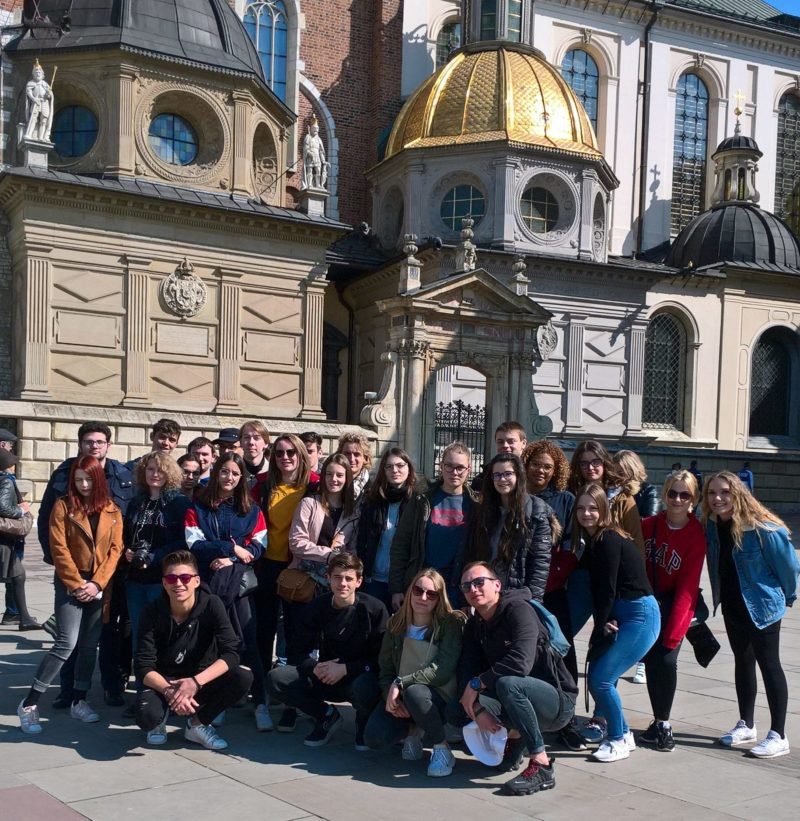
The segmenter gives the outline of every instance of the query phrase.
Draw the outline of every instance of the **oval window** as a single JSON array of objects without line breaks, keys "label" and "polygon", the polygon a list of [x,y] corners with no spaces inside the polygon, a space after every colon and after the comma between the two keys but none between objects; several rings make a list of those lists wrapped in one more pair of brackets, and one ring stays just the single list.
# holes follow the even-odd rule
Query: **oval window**
[{"label": "oval window", "polygon": [[557,200],[550,191],[541,187],[532,187],[525,191],[521,199],[521,214],[526,227],[532,232],[538,234],[548,233],[556,227],[559,217],[559,209]]},{"label": "oval window", "polygon": [[448,191],[441,202],[440,215],[443,222],[450,230],[457,231],[461,230],[463,218],[472,217],[477,225],[485,214],[485,197],[479,189],[471,185],[458,185]]},{"label": "oval window", "polygon": [[188,165],[196,158],[198,151],[198,141],[196,133],[192,126],[184,119],[178,115],[165,113],[157,116],[152,120],[149,131],[149,142],[152,149],[160,159],[167,163],[175,165]]}]

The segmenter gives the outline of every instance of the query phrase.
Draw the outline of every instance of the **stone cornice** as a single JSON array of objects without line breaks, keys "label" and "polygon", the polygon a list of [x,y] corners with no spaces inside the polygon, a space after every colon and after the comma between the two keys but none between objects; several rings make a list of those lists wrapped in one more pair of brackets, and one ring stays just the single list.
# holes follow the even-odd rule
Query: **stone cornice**
[{"label": "stone cornice", "polygon": [[325,247],[346,232],[340,228],[285,219],[267,214],[251,214],[193,204],[186,204],[124,192],[89,188],[60,181],[24,178],[8,174],[0,178],[0,207],[7,210],[20,205],[38,204],[58,208],[68,208],[72,211],[88,211],[128,219],[134,214],[140,219],[195,228],[205,231],[216,230],[259,238],[294,242]]}]

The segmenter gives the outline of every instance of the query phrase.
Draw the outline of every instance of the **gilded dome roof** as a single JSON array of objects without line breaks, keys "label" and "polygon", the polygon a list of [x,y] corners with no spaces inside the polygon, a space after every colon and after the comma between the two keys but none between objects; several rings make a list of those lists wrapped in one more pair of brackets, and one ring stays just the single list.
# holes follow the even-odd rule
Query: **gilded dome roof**
[{"label": "gilded dome roof", "polygon": [[602,156],[591,124],[582,105],[558,70],[547,62],[539,51],[520,44],[480,42],[468,45],[453,54],[447,63],[426,80],[408,100],[398,116],[389,138],[385,155],[387,159],[405,149],[504,141],[559,150],[598,158]]}]

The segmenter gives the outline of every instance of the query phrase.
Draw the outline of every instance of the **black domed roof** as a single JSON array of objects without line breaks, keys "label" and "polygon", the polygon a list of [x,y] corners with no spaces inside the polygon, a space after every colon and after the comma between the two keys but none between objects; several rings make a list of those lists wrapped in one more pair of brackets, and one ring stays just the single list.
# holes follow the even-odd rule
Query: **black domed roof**
[{"label": "black domed roof", "polygon": [[198,64],[218,70],[255,75],[263,83],[264,74],[257,52],[241,21],[226,0],[37,0],[41,19],[23,21],[26,31],[6,47],[6,51],[38,53],[59,50],[85,50],[118,46],[125,49]]},{"label": "black domed roof", "polygon": [[751,151],[758,154],[760,158],[763,155],[755,140],[751,137],[740,134],[734,134],[733,136],[725,138],[719,145],[714,153],[715,154],[726,151],[739,150]]},{"label": "black domed roof", "polygon": [[665,261],[667,265],[682,269],[689,267],[698,268],[723,262],[769,263],[787,267],[800,268],[800,245],[788,226],[779,218],[751,203],[739,202],[718,206],[695,217],[680,233],[673,242]]}]

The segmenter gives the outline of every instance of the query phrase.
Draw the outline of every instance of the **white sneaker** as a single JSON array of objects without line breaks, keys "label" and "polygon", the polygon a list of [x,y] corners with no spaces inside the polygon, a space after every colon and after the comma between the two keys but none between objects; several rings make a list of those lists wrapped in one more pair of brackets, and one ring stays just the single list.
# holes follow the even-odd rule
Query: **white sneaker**
[{"label": "white sneaker", "polygon": [[404,761],[419,761],[423,756],[423,746],[420,738],[416,735],[409,735],[404,739],[401,756]]},{"label": "white sneaker", "polygon": [[756,741],[757,739],[757,733],[755,725],[751,728],[748,728],[745,721],[740,719],[734,727],[730,731],[719,738],[719,743],[725,746],[736,746]]},{"label": "white sneaker", "polygon": [[148,745],[159,746],[166,744],[168,738],[167,734],[166,723],[163,722],[148,732],[146,738]]},{"label": "white sneaker", "polygon": [[781,738],[776,732],[771,730],[765,739],[760,742],[748,751],[748,755],[760,758],[774,758],[789,754],[790,750],[788,738]]},{"label": "white sneaker", "polygon": [[201,745],[210,750],[217,751],[223,750],[228,747],[228,743],[218,735],[213,725],[204,725],[200,724],[193,726],[188,722],[184,732],[184,736],[187,741],[193,742]]},{"label": "white sneaker", "polygon": [[432,750],[431,759],[427,771],[427,775],[431,777],[444,777],[448,776],[452,773],[455,763],[455,759],[449,747],[445,745],[434,745]]},{"label": "white sneaker", "polygon": [[635,751],[636,747],[635,739],[632,731],[629,730],[624,734],[623,739],[629,752]]},{"label": "white sneaker", "polygon": [[39,717],[38,706],[34,705],[27,707],[23,707],[24,699],[18,704],[17,713],[20,723],[20,729],[27,734],[38,734],[42,732],[42,728]]},{"label": "white sneaker", "polygon": [[258,704],[255,709],[255,721],[257,732],[266,732],[274,730],[275,726],[269,712],[268,708],[266,704]]},{"label": "white sneaker", "polygon": [[592,755],[595,760],[608,763],[628,758],[630,754],[625,738],[620,740],[606,740],[601,743],[598,748]]},{"label": "white sneaker", "polygon": [[645,665],[643,662],[637,664],[635,673],[633,677],[632,682],[636,684],[647,684],[647,679]]},{"label": "white sneaker", "polygon": [[75,719],[85,723],[94,723],[99,721],[100,716],[96,713],[88,702],[84,700],[81,700],[76,703],[72,704],[70,710],[70,716]]}]

